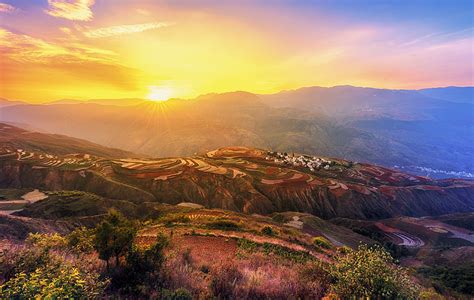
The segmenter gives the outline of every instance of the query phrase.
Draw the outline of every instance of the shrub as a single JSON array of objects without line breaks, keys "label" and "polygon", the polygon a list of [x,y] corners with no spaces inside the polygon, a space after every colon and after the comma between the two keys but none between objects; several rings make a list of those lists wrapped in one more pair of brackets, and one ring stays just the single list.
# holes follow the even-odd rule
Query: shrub
[{"label": "shrub", "polygon": [[304,263],[313,259],[313,258],[308,252],[294,250],[277,244],[267,243],[266,242],[261,244],[244,238],[237,239],[237,244],[239,248],[250,253],[254,253],[260,251],[266,255],[274,255],[293,262],[300,263]]},{"label": "shrub", "polygon": [[116,288],[121,292],[146,296],[152,291],[158,289],[161,283],[160,276],[160,272],[165,259],[163,251],[168,244],[168,239],[163,235],[158,235],[154,244],[146,248],[142,248],[134,245],[129,249],[126,256],[125,265],[119,268],[115,268],[114,272],[112,275],[112,288]]},{"label": "shrub", "polygon": [[326,249],[331,249],[333,247],[331,243],[325,238],[321,236],[317,237],[316,236],[313,240],[313,244],[317,247],[323,248]]},{"label": "shrub", "polygon": [[346,255],[339,256],[334,268],[330,271],[335,282],[332,286],[332,290],[339,296],[343,298],[363,297],[378,298],[417,298],[419,291],[419,286],[413,282],[405,270],[400,267],[394,265],[393,259],[388,252],[379,246],[370,247],[363,245],[356,251],[352,251]]},{"label": "shrub", "polygon": [[166,300],[192,300],[193,298],[191,293],[187,290],[183,288],[179,288],[175,290],[170,290],[164,289],[162,290],[161,299]]},{"label": "shrub", "polygon": [[347,254],[351,252],[353,250],[350,247],[346,246],[342,246],[337,248],[337,252],[341,254]]},{"label": "shrub", "polygon": [[67,243],[66,239],[62,236],[56,233],[52,234],[33,233],[29,233],[29,234],[25,242],[30,245],[33,246],[43,249],[62,249],[66,248],[67,244]]},{"label": "shrub", "polygon": [[[48,245],[44,247],[16,245],[9,245],[0,252],[0,281],[5,282],[0,288],[0,294],[6,298],[18,298],[22,299],[35,298],[97,298],[102,294],[109,281],[99,279],[99,272],[95,267],[94,261],[91,261],[83,257],[68,256],[67,253],[61,250],[54,250]],[[40,241],[40,244],[44,242],[43,236],[37,235],[29,241],[34,242]],[[47,240],[49,236],[45,235]]]},{"label": "shrub", "polygon": [[99,280],[98,274],[87,272],[83,272],[77,268],[68,264],[61,264],[59,265],[47,265],[36,269],[30,273],[20,272],[0,287],[0,293],[7,298],[28,298],[34,299],[80,298],[96,298],[102,295],[106,285],[106,283]]},{"label": "shrub", "polygon": [[77,253],[91,253],[94,249],[94,231],[83,227],[81,227],[76,229],[72,232],[66,236],[67,245]]},{"label": "shrub", "polygon": [[160,222],[165,224],[167,227],[172,226],[176,223],[188,223],[191,221],[189,217],[183,214],[169,214],[165,216],[163,216],[160,220]]},{"label": "shrub", "polygon": [[418,271],[425,276],[429,278],[443,290],[447,288],[454,290],[461,293],[470,295],[474,295],[474,263],[466,261],[463,265],[457,266],[456,265],[450,266],[439,265],[433,266],[426,266],[419,269]]},{"label": "shrub", "polygon": [[208,228],[213,229],[226,230],[239,230],[240,228],[239,224],[229,220],[217,220],[207,224]]},{"label": "shrub", "polygon": [[433,289],[424,289],[419,295],[419,299],[422,300],[441,300],[445,299],[444,297],[439,294]]},{"label": "shrub", "polygon": [[276,233],[271,226],[266,226],[262,228],[261,232],[266,235],[271,236],[277,235],[276,234]]}]

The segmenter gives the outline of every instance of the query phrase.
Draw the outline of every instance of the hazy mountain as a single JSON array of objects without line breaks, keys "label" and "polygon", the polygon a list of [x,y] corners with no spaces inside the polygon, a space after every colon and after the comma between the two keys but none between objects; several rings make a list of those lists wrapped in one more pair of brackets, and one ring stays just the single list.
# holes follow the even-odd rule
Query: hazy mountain
[{"label": "hazy mountain", "polygon": [[[108,105],[89,103],[11,106],[0,109],[0,120],[27,123],[39,129],[85,139],[107,146],[155,156],[189,155],[231,145],[243,145],[292,152],[312,153],[380,164],[391,167],[397,165],[419,174],[446,177],[469,177],[474,171],[472,156],[474,152],[473,116],[474,106],[467,103],[455,103],[426,96],[418,91],[363,88],[348,86],[340,86],[332,88],[314,87],[282,92],[274,95],[259,95],[243,92],[205,95],[191,100],[175,99],[158,103],[147,101],[128,106]],[[105,104],[122,100],[105,100]]]},{"label": "hazy mountain", "polygon": [[420,93],[430,97],[441,99],[454,102],[463,103],[467,103],[474,104],[474,87],[445,87],[443,88],[431,88],[419,90]]},{"label": "hazy mountain", "polygon": [[41,133],[22,129],[9,124],[0,123],[0,143],[5,150],[10,149],[11,153],[16,153],[18,149],[32,153],[39,152],[53,155],[86,154],[105,157],[132,157],[137,155],[130,152],[106,147],[83,140],[62,135]]},{"label": "hazy mountain", "polygon": [[94,104],[109,105],[124,106],[128,106],[140,104],[145,102],[149,102],[149,100],[134,98],[124,98],[122,99],[95,99],[83,100],[67,99],[63,99],[45,103],[48,104]]},{"label": "hazy mountain", "polygon": [[[383,152],[388,155],[401,156],[394,158],[389,158],[379,161],[373,157],[374,153],[367,153],[373,162],[391,165],[401,165],[415,171],[427,167],[434,169],[439,172],[431,172],[424,170],[425,174],[442,176],[447,171],[453,171],[473,173],[474,169],[474,163],[472,157],[474,141],[474,105],[467,103],[461,103],[463,98],[456,103],[452,101],[458,95],[467,95],[473,91],[471,87],[461,88],[451,88],[416,91],[408,90],[392,90],[340,86],[331,88],[312,87],[278,93],[273,95],[260,95],[261,99],[269,105],[276,107],[296,107],[310,111],[326,113],[335,123],[348,127],[357,129],[388,140],[387,148]],[[437,99],[446,96],[447,100]],[[458,176],[471,175],[458,173]],[[434,98],[435,94],[439,97]],[[402,157],[406,158],[404,162]]]},{"label": "hazy mountain", "polygon": [[18,105],[27,104],[24,102],[20,101],[10,100],[2,98],[0,98],[0,108],[9,106]]}]

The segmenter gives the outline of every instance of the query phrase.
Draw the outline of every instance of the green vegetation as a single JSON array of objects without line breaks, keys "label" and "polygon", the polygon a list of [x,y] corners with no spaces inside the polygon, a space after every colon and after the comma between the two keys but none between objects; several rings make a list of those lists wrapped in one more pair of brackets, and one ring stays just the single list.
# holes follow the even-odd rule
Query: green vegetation
[{"label": "green vegetation", "polygon": [[273,255],[298,263],[304,263],[315,258],[306,252],[294,250],[280,245],[268,243],[257,243],[244,238],[240,238],[237,242],[238,247],[243,250],[250,253],[254,253],[258,251],[262,252],[266,255]]},{"label": "green vegetation", "polygon": [[87,272],[83,272],[79,269],[68,264],[59,265],[57,264],[52,264],[44,266],[40,266],[30,273],[21,272],[17,274],[0,287],[0,292],[4,297],[11,298],[50,299],[73,298],[95,298],[101,295],[103,292],[105,284],[98,281],[98,276]]},{"label": "green vegetation", "polygon": [[373,298],[417,298],[420,288],[417,284],[413,282],[408,273],[400,267],[394,265],[394,261],[388,252],[379,246],[367,247],[369,246],[360,246],[357,251],[352,251],[345,255],[339,256],[335,265],[331,271],[331,275],[335,281],[331,288],[337,295],[343,298],[347,298],[358,297],[362,298],[366,297]]},{"label": "green vegetation", "polygon": [[47,199],[28,205],[19,215],[37,218],[51,219],[70,218],[75,218],[85,216],[94,216],[106,214],[110,209],[114,209],[130,217],[135,217],[137,206],[129,201],[119,200],[113,200],[101,197],[97,195],[85,192],[77,191],[56,191],[47,193],[49,197]]},{"label": "green vegetation", "polygon": [[27,193],[32,191],[32,189],[22,188],[24,189],[0,189],[0,200],[9,200],[16,199],[14,200],[21,199],[22,199],[21,196]]},{"label": "green vegetation", "polygon": [[95,248],[99,254],[99,258],[105,261],[109,269],[109,260],[113,255],[115,258],[115,266],[118,267],[120,263],[120,257],[131,249],[133,240],[136,234],[136,229],[131,222],[118,212],[112,209],[101,224],[98,225],[96,232],[94,243]]},{"label": "green vegetation", "polygon": [[101,297],[109,281],[102,279],[98,271],[90,264],[88,259],[82,255],[76,258],[67,256],[66,246],[66,239],[58,235],[30,234],[26,245],[2,249],[0,253],[0,282],[4,281],[0,288],[0,293],[4,298],[19,299],[34,299],[89,298],[96,298]]},{"label": "green vegetation", "polygon": [[439,266],[423,267],[418,270],[420,273],[434,281],[438,291],[444,292],[447,288],[453,290],[457,292],[473,296],[474,294],[474,262],[466,262],[466,264],[459,266]]},{"label": "green vegetation", "polygon": [[159,219],[160,222],[165,224],[168,227],[175,226],[173,225],[178,224],[189,223],[190,221],[189,217],[183,214],[177,213],[171,213],[164,216]]},{"label": "green vegetation", "polygon": [[313,238],[313,243],[316,247],[321,248],[328,249],[332,249],[333,247],[331,243],[325,238],[321,236]]},{"label": "green vegetation", "polygon": [[66,236],[67,243],[69,247],[73,249],[77,253],[91,253],[94,249],[94,230],[88,229],[84,227],[81,227],[76,229],[72,232]]},{"label": "green vegetation", "polygon": [[215,229],[229,231],[234,231],[239,230],[241,229],[239,224],[229,220],[224,219],[220,219],[220,220],[213,221],[207,224],[207,227],[211,229]]},{"label": "green vegetation", "polygon": [[266,226],[262,228],[261,232],[266,235],[271,236],[275,236],[277,234],[271,226]]},{"label": "green vegetation", "polygon": [[183,288],[179,288],[175,290],[170,290],[164,289],[162,290],[161,299],[166,300],[192,300],[193,298],[191,293],[187,290]]}]

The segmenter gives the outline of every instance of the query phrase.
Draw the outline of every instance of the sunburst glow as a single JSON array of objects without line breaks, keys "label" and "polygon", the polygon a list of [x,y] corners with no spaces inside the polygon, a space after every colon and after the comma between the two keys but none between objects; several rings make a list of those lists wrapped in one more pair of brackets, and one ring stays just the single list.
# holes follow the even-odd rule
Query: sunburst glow
[{"label": "sunburst glow", "polygon": [[166,101],[172,97],[173,97],[174,93],[173,89],[169,87],[157,86],[149,86],[149,94],[147,95],[147,99],[154,101]]}]

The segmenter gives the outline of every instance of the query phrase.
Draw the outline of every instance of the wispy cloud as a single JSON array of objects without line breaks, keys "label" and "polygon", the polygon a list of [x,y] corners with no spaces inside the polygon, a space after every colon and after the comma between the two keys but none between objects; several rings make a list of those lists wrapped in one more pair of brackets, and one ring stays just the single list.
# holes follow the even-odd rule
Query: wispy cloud
[{"label": "wispy cloud", "polygon": [[85,30],[84,35],[90,38],[100,38],[121,35],[142,32],[148,30],[156,29],[166,27],[173,25],[173,23],[165,22],[152,22],[150,23],[137,24],[125,25],[120,25],[100,28],[92,30],[86,31]]},{"label": "wispy cloud", "polygon": [[428,34],[421,36],[399,45],[401,47],[405,47],[410,46],[424,42],[434,42],[449,38],[458,37],[460,37],[468,33],[472,34],[474,27],[470,27],[461,30],[450,32],[437,32]]},{"label": "wispy cloud", "polygon": [[49,7],[44,11],[48,14],[55,17],[68,19],[71,20],[88,21],[92,19],[93,13],[91,7],[95,2],[95,0],[48,0]]},{"label": "wispy cloud", "polygon": [[4,3],[0,3],[0,12],[5,13],[11,13],[17,10],[15,7],[9,4]]},{"label": "wispy cloud", "polygon": [[[0,26],[0,59],[3,71],[1,77],[6,86],[20,86],[27,82],[42,90],[45,86],[56,86],[52,90],[61,90],[65,85],[69,88],[79,82],[91,84],[97,86],[112,86],[119,89],[128,90],[135,89],[136,70],[123,64],[115,52],[84,44],[77,40],[60,40],[56,38],[53,42],[23,34],[14,33]],[[48,78],[55,78],[55,82],[62,82],[63,86],[52,83]]]},{"label": "wispy cloud", "polygon": [[53,43],[27,35],[14,33],[0,27],[0,55],[21,62],[46,63],[50,63],[56,59],[60,58],[64,61],[78,62],[79,61],[92,61],[104,63],[112,63],[116,62],[115,58],[116,54],[112,51],[104,50],[77,43],[69,42],[65,45]]}]

